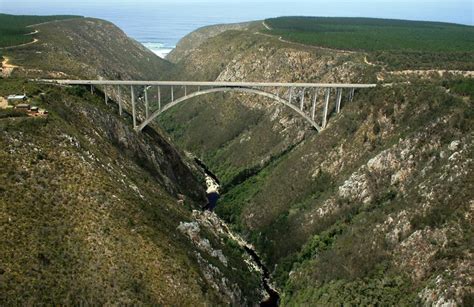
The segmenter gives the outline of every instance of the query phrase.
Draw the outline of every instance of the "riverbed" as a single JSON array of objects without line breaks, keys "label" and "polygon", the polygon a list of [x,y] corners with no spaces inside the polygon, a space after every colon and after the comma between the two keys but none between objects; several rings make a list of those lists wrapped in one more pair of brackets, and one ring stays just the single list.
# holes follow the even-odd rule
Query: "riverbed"
[{"label": "riverbed", "polygon": [[[279,306],[280,295],[274,288],[271,284],[271,276],[270,272],[252,245],[244,240],[241,236],[232,232],[226,222],[221,219],[216,215],[223,227],[230,233],[232,238],[244,249],[246,253],[250,256],[254,263],[253,265],[256,266],[261,273],[261,280],[263,288],[266,293],[266,297],[260,302],[260,306]],[[220,182],[216,175],[212,173],[208,167],[200,160],[198,158],[194,158],[195,161],[206,175],[206,184],[208,189],[212,185],[220,187]]]}]

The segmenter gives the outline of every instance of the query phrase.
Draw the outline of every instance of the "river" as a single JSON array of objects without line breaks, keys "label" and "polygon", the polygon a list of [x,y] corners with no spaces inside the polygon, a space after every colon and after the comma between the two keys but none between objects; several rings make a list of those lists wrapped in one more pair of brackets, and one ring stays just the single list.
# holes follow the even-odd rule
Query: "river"
[{"label": "river", "polygon": [[[254,248],[251,244],[242,239],[237,241],[254,261],[256,265],[262,273],[261,279],[262,285],[267,294],[266,298],[260,302],[260,306],[279,306],[280,295],[271,285],[271,277],[270,272]],[[196,163],[209,178],[214,181],[213,184],[219,187],[220,183],[218,177],[214,174],[210,170],[202,161],[197,158],[194,158]],[[221,223],[224,225],[230,230],[226,222],[219,218]]]}]

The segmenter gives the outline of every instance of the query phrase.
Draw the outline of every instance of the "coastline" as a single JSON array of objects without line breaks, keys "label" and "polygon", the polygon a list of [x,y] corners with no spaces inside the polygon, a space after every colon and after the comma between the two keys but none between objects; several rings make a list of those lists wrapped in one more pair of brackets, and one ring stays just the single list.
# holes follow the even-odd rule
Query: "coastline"
[{"label": "coastline", "polygon": [[174,46],[166,46],[166,45],[162,43],[152,42],[142,42],[140,41],[141,44],[158,56],[163,59],[165,59],[168,54],[176,47]]}]

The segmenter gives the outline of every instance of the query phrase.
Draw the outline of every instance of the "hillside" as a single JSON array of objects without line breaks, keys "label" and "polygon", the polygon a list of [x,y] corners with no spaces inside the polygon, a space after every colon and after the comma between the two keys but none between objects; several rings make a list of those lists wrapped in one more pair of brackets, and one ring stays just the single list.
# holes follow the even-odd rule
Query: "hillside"
[{"label": "hillside", "polygon": [[[408,305],[449,303],[469,306],[472,302],[472,262],[473,146],[472,79],[462,78],[470,72],[451,72],[443,57],[428,61],[424,71],[401,72],[389,63],[370,63],[372,52],[352,50],[338,46],[308,45],[279,38],[262,24],[258,29],[226,31],[199,43],[199,48],[189,46],[190,51],[179,50],[184,56],[176,62],[176,78],[230,81],[345,82],[382,82],[396,84],[358,92],[353,103],[344,102],[342,114],[332,116],[328,128],[318,135],[301,120],[278,104],[249,95],[214,95],[189,101],[161,116],[158,121],[181,147],[198,155],[221,180],[225,192],[216,212],[254,243],[272,269],[273,276],[282,294],[283,305],[396,304]],[[427,43],[420,55],[439,52]],[[374,40],[385,38],[383,30],[381,35],[364,33]],[[399,58],[401,67],[411,67],[410,61]],[[412,52],[402,46],[400,54]],[[438,73],[439,66],[446,70]]]},{"label": "hillside", "polygon": [[26,77],[68,76],[74,78],[96,78],[100,77],[146,79],[158,78],[159,70],[172,65],[157,57],[108,22],[85,18],[68,20],[36,26],[38,43],[6,50],[4,56],[16,67],[0,80],[0,94],[2,98],[13,93],[27,93],[30,103],[48,110],[48,116],[33,118],[14,110],[0,109],[0,213],[2,236],[0,243],[0,301],[5,305],[46,304],[75,305],[117,304],[136,305],[243,305],[261,300],[260,273],[247,264],[252,262],[247,254],[211,215],[201,213],[200,209],[205,203],[203,172],[157,130],[149,129],[138,135],[133,129],[127,112],[120,118],[115,103],[105,105],[100,91],[91,92],[84,87],[58,87],[30,82]]},{"label": "hillside", "polygon": [[470,26],[437,22],[430,22],[361,18],[334,18],[312,17],[282,17],[265,20],[265,23],[269,29],[265,29],[265,33],[278,36],[293,42],[338,49],[362,51],[368,52],[370,61],[385,65],[390,69],[430,69],[435,68],[457,70],[474,70],[474,43],[471,39],[474,35],[474,27]]},{"label": "hillside", "polygon": [[[473,85],[470,68],[470,51],[439,50],[423,35],[417,52],[404,45],[395,50],[350,48],[351,39],[338,46],[279,37],[288,32],[319,32],[321,20],[283,19],[303,29],[271,21],[203,28],[183,39],[169,58],[173,63],[160,59],[109,22],[83,17],[34,26],[36,43],[4,50],[0,83],[0,96],[26,92],[32,103],[50,111],[47,118],[32,118],[14,110],[0,110],[0,217],[4,236],[0,243],[0,300],[7,305],[44,304],[79,305],[87,304],[166,305],[178,306],[255,305],[263,299],[261,276],[236,233],[252,243],[265,262],[280,293],[282,305],[472,305],[473,301],[473,146]],[[105,105],[100,87],[92,93],[86,87],[57,87],[27,81],[33,77],[136,79],[184,79],[188,80],[379,83],[375,89],[359,90],[351,103],[344,99],[340,115],[331,108],[329,126],[319,134],[293,113],[275,102],[244,94],[213,94],[191,100],[158,117],[153,126],[138,134],[131,129],[129,112],[119,117],[115,103]],[[471,28],[452,25],[374,20],[332,20],[326,20],[321,35],[346,35],[347,27],[360,24],[356,34],[387,45],[387,33],[399,27],[401,32],[417,24],[420,36],[427,27],[430,38],[447,30],[469,35]],[[214,215],[198,210],[205,204],[203,172],[184,152],[195,154],[220,179],[222,194],[216,213],[230,225],[233,233]],[[373,57],[389,53],[396,61]],[[384,23],[387,31],[370,32]]]},{"label": "hillside", "polygon": [[12,47],[33,42],[35,33],[29,28],[33,25],[75,18],[80,18],[80,16],[65,16],[61,15],[51,16],[16,16],[5,14],[0,14],[0,56],[1,54],[1,49],[4,48]]},{"label": "hillside", "polygon": [[189,34],[179,41],[175,49],[173,49],[167,57],[168,60],[175,63],[182,59],[197,48],[208,39],[229,30],[247,30],[254,26],[258,24],[258,22],[250,22],[246,23],[226,24],[220,25],[216,25],[204,27]]},{"label": "hillside", "polygon": [[142,45],[130,38],[120,29],[111,23],[103,20],[87,18],[65,20],[60,22],[40,24],[31,28],[39,32],[34,36],[38,41],[27,46],[4,50],[4,56],[10,59],[9,63],[18,66],[12,75],[19,77],[25,76],[38,78],[45,77],[62,78],[125,79],[154,79],[163,78],[163,73],[171,67],[170,63],[159,58]]}]

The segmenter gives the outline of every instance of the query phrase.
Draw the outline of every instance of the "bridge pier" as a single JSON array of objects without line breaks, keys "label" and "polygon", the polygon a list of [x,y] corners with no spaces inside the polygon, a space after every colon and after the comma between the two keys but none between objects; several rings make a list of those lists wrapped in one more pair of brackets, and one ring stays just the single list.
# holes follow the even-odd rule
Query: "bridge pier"
[{"label": "bridge pier", "polygon": [[305,90],[307,89],[303,88],[300,102],[300,110],[303,111],[304,107],[305,94]]},{"label": "bridge pier", "polygon": [[316,106],[318,95],[318,93],[317,88],[314,92],[314,96],[313,101],[311,113],[312,116],[311,117],[314,122],[315,117],[316,107]]},{"label": "bridge pier", "polygon": [[157,87],[158,97],[158,109],[161,110],[161,90],[160,86]]},{"label": "bridge pier", "polygon": [[349,93],[349,101],[352,102],[354,97],[355,91],[354,87],[353,89],[352,87]]},{"label": "bridge pier", "polygon": [[326,126],[327,124],[328,106],[329,108],[330,93],[331,89],[329,88],[326,89],[325,100],[324,109],[323,113],[322,126],[323,130]]},{"label": "bridge pier", "polygon": [[122,106],[121,93],[121,89],[119,84],[117,87],[117,93],[119,108],[119,115],[122,116]]},{"label": "bridge pier", "polygon": [[137,126],[136,122],[136,118],[135,101],[135,95],[133,86],[131,86],[131,95],[132,109],[133,127],[135,130]]},{"label": "bridge pier", "polygon": [[148,86],[145,86],[145,93],[144,91],[145,99],[145,115],[147,119],[149,116],[149,110],[148,93]]},{"label": "bridge pier", "polygon": [[105,103],[107,106],[108,102],[107,87],[105,84],[104,87],[104,95]]},{"label": "bridge pier", "polygon": [[341,104],[342,96],[342,89],[340,88],[337,89],[336,108],[336,113],[340,113]]},{"label": "bridge pier", "polygon": [[289,102],[291,105],[293,91],[293,87],[290,87],[289,92]]}]

